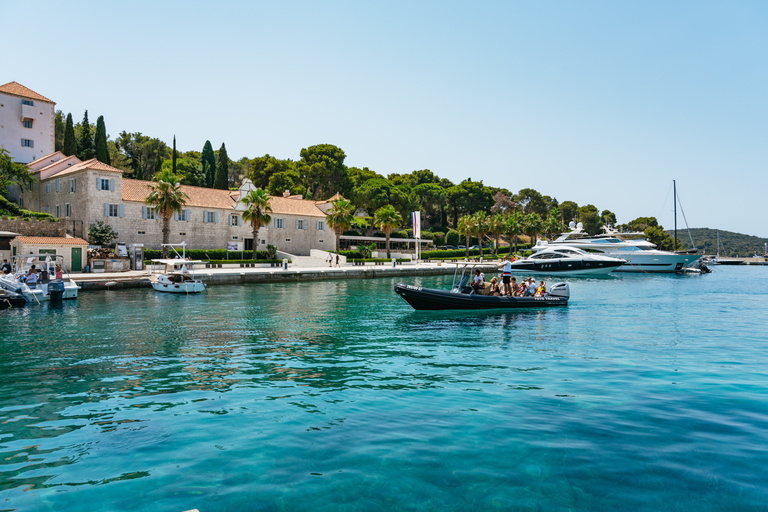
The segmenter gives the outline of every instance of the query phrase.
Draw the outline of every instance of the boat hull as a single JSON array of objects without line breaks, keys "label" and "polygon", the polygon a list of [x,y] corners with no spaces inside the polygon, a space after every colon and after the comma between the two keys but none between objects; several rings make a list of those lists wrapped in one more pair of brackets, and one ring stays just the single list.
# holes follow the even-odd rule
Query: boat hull
[{"label": "boat hull", "polygon": [[532,261],[527,259],[525,260],[519,260],[511,264],[511,272],[516,273],[532,273],[554,275],[605,275],[621,267],[625,263],[622,261],[594,261],[572,260]]},{"label": "boat hull", "polygon": [[156,291],[170,293],[179,293],[186,294],[203,292],[206,288],[206,284],[199,281],[180,283],[166,283],[156,280],[151,280],[151,285]]},{"label": "boat hull", "polygon": [[626,259],[627,263],[614,270],[617,272],[654,273],[675,273],[692,264],[701,257],[693,255],[679,255],[671,254],[651,255],[653,254],[630,255],[618,253],[614,253],[609,255]]},{"label": "boat hull", "polygon": [[569,298],[563,297],[504,297],[457,293],[443,290],[425,288],[399,283],[394,286],[394,291],[399,295],[416,310],[477,310],[500,309],[535,308],[559,306],[566,306]]}]

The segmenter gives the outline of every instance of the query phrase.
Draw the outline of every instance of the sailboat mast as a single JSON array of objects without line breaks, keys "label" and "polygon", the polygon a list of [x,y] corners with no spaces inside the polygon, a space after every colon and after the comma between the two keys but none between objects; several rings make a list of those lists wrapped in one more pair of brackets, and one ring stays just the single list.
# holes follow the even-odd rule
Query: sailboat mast
[{"label": "sailboat mast", "polygon": [[674,213],[674,244],[673,251],[677,251],[677,207],[676,209],[677,204],[676,183],[673,179]]}]

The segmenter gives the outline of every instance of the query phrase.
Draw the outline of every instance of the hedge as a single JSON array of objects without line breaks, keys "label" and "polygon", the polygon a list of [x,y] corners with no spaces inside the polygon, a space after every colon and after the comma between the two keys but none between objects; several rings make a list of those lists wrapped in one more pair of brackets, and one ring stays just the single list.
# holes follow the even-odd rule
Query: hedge
[{"label": "hedge", "polygon": [[[282,264],[282,259],[275,259],[271,260],[267,259],[263,260],[250,260],[207,260],[206,263],[213,264],[239,264],[243,263],[254,264]],[[147,264],[153,264],[153,260],[147,259]],[[179,260],[180,263],[185,260]]]},{"label": "hedge", "polygon": [[[391,260],[386,258],[356,258],[349,261],[358,262],[391,262]],[[399,263],[410,262],[411,260],[407,258],[399,258],[395,261]]]}]

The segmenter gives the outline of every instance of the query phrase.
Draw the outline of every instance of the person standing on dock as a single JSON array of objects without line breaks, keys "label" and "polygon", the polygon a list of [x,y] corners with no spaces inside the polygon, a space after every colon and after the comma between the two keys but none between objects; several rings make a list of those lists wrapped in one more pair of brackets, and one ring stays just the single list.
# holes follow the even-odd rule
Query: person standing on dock
[{"label": "person standing on dock", "polygon": [[513,293],[510,287],[511,271],[511,263],[506,255],[498,266],[503,267],[502,272],[503,294],[509,296],[511,296]]}]

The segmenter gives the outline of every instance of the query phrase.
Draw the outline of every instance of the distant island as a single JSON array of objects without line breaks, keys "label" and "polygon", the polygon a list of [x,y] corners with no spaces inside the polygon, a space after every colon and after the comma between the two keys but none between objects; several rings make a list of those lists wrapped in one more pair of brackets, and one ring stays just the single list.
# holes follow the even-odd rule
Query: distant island
[{"label": "distant island", "polygon": [[[749,257],[755,254],[764,255],[765,245],[768,239],[755,236],[708,228],[690,228],[690,234],[696,247],[706,254],[717,254],[717,240],[719,231],[720,249],[720,256],[729,257]],[[678,240],[688,249],[692,248],[687,229],[678,229]],[[672,230],[667,230],[668,234],[673,235]]]}]

